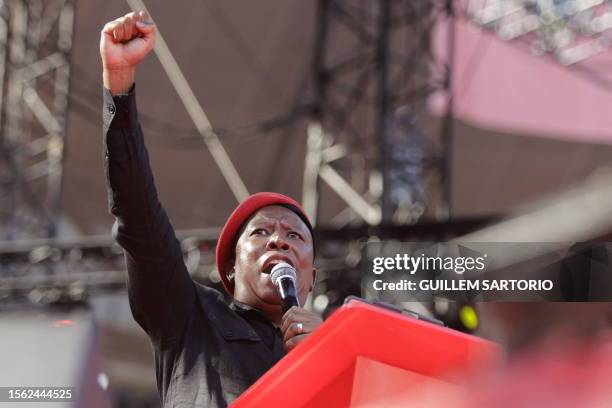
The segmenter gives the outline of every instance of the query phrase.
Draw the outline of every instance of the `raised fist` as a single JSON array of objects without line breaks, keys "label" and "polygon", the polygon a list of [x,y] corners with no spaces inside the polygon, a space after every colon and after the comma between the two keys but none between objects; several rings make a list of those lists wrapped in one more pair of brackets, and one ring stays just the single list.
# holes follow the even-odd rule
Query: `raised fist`
[{"label": "raised fist", "polygon": [[102,57],[104,84],[114,94],[127,91],[133,82],[135,66],[154,48],[156,32],[155,26],[150,20],[148,16],[144,11],[128,13],[124,16],[106,24],[101,32],[100,45],[100,53]]},{"label": "raised fist", "polygon": [[149,21],[149,18],[144,11],[129,13],[122,17],[112,21],[106,24],[101,32],[100,47],[100,51],[104,68],[109,69],[119,69],[136,66],[150,51],[153,48],[155,40],[155,25]]}]

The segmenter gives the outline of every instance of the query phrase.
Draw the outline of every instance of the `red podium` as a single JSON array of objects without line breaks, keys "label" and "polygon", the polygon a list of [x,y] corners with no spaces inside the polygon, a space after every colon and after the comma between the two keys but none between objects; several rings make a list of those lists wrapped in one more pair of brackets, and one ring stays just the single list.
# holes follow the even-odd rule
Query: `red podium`
[{"label": "red podium", "polygon": [[497,359],[501,352],[495,344],[478,338],[358,301],[353,300],[330,316],[321,327],[281,360],[233,403],[231,408],[280,407],[310,407],[314,408],[431,406],[440,401],[461,397],[463,390],[460,380],[473,371]]}]

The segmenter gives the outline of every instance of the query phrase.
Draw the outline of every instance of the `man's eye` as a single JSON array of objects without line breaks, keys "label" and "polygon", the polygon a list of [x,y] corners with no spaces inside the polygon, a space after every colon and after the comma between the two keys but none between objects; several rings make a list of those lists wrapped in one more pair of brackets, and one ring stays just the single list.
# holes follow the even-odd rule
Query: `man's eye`
[{"label": "man's eye", "polygon": [[267,231],[265,229],[261,228],[254,229],[251,235],[267,235]]},{"label": "man's eye", "polygon": [[289,238],[302,239],[301,235],[295,232],[289,232],[288,235]]}]

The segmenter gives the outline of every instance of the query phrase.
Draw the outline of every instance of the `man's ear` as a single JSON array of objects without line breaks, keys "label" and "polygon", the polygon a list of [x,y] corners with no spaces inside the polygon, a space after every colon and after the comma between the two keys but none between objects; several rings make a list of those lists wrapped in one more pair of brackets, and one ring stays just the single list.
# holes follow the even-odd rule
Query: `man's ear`
[{"label": "man's ear", "polygon": [[317,271],[317,269],[315,268],[313,268],[312,273],[312,284],[310,289],[309,292],[312,292],[316,283]]},{"label": "man's ear", "polygon": [[225,267],[225,271],[223,271],[224,274],[230,282],[233,281],[235,274],[235,258],[230,258],[226,264]]}]

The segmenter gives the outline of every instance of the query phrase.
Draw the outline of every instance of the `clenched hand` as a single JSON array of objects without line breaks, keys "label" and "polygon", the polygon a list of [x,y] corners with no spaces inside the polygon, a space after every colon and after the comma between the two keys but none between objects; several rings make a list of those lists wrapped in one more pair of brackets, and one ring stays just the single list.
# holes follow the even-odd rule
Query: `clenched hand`
[{"label": "clenched hand", "polygon": [[135,68],[154,47],[156,34],[155,26],[150,20],[148,16],[144,11],[129,13],[122,17],[107,23],[101,31],[100,46],[100,51],[103,67],[103,76],[104,86],[110,90],[113,95],[126,92],[130,89],[134,81]]},{"label": "clenched hand", "polygon": [[303,308],[294,306],[285,313],[282,318],[281,332],[282,332],[286,349],[291,350],[309,336],[311,332],[321,325],[323,321],[320,316],[313,312],[307,310]]}]

